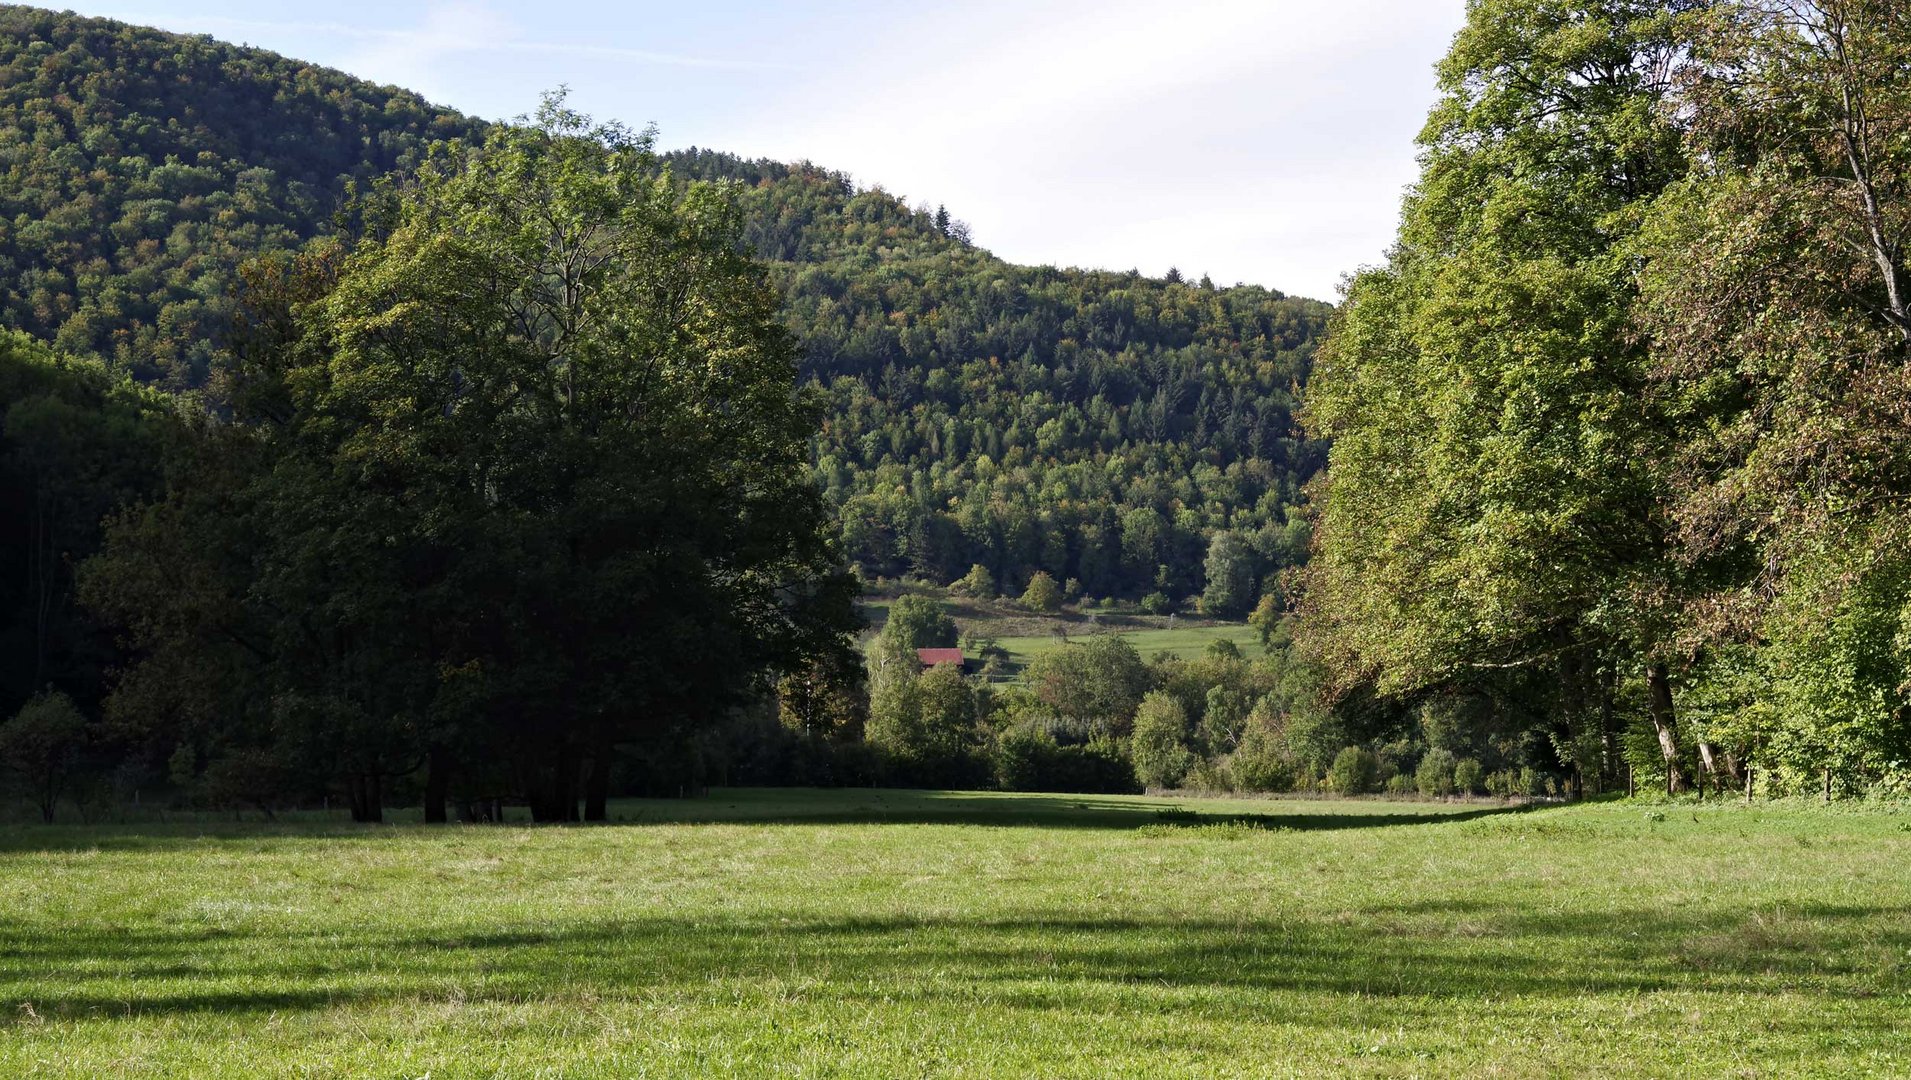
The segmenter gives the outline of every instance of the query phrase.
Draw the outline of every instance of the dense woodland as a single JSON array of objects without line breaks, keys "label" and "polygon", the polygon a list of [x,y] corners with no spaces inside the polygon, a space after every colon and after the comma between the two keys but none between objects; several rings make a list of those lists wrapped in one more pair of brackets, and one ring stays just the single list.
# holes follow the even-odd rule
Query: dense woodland
[{"label": "dense woodland", "polygon": [[[653,149],[651,136],[579,118],[556,99],[517,125],[482,126],[403,93],[246,49],[23,8],[0,8],[0,136],[9,170],[0,235],[4,661],[0,677],[0,759],[49,816],[62,795],[103,806],[145,789],[180,804],[266,808],[340,799],[365,819],[396,801],[483,817],[521,801],[543,820],[601,816],[611,792],[688,793],[708,783],[902,784],[1105,791],[1150,787],[1562,795],[1625,789],[1893,794],[1911,782],[1910,314],[1902,239],[1911,223],[1911,19],[1883,0],[1476,0],[1446,61],[1395,247],[1353,278],[1339,310],[1258,288],[1002,263],[957,220],[820,168]],[[916,649],[957,643],[942,588],[1047,612],[1097,602],[1252,620],[1265,648],[1146,658],[1110,635],[1058,647],[1007,683],[917,663]],[[850,600],[858,578],[906,592],[860,648]]]},{"label": "dense woodland", "polygon": [[951,582],[980,563],[1003,589],[1020,592],[1037,571],[1077,585],[1082,596],[1135,598],[1158,592],[1179,603],[1202,591],[1206,547],[1217,532],[1239,533],[1267,575],[1304,560],[1307,537],[1300,490],[1321,463],[1320,446],[1299,439],[1292,411],[1328,309],[1260,288],[1006,264],[970,244],[944,211],[913,210],[879,190],[856,192],[846,176],[704,154],[678,154],[668,159],[681,175],[740,179],[749,237],[785,294],[785,321],[804,344],[806,373],[828,391],[829,407],[815,462],[819,478],[841,512],[849,557],[869,575]]}]

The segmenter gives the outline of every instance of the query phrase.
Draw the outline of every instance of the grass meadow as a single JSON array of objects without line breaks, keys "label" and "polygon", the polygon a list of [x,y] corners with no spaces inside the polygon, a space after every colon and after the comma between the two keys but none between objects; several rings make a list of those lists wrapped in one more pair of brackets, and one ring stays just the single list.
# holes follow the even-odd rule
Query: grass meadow
[{"label": "grass meadow", "polygon": [[[1213,623],[1162,628],[1107,631],[1126,640],[1146,661],[1163,652],[1184,659],[1202,656],[1210,644],[1221,639],[1232,641],[1246,656],[1260,656],[1263,650],[1258,630],[1244,624]],[[1084,639],[1078,635],[1066,640],[1054,634],[1002,637],[995,642],[1009,654],[1009,667],[1018,672],[1041,654],[1066,645],[1070,641],[1078,644]]]},{"label": "grass meadow", "polygon": [[[964,638],[985,638],[1005,652],[1004,676],[1016,678],[1037,656],[1101,633],[1122,637],[1147,661],[1164,652],[1180,658],[1200,657],[1216,639],[1231,640],[1250,658],[1264,653],[1258,631],[1245,623],[1216,621],[1187,616],[1147,616],[1127,606],[1086,611],[1070,609],[1051,614],[1029,612],[1010,601],[950,597],[940,591],[924,590],[947,603]],[[885,623],[893,597],[865,597],[858,602],[872,632]]]},{"label": "grass meadow", "polygon": [[1521,810],[1484,806],[888,792],[727,791],[694,803],[625,802],[605,827],[351,825],[325,820],[31,827],[0,829],[0,1077],[256,1077],[1031,1076],[1903,1076],[1911,1073],[1911,816],[1767,806],[1594,804]]}]

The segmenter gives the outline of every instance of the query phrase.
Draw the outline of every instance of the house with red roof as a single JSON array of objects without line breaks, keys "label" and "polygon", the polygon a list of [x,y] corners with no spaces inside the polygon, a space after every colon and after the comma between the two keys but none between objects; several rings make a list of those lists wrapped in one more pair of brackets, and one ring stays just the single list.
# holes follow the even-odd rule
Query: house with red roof
[{"label": "house with red roof", "polygon": [[945,664],[952,664],[967,673],[967,662],[962,649],[958,648],[922,648],[917,650],[918,660],[924,670]]}]

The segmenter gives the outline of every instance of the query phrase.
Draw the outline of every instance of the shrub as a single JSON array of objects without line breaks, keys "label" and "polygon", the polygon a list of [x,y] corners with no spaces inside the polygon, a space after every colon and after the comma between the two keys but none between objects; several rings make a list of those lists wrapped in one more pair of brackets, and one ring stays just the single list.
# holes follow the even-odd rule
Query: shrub
[{"label": "shrub", "polygon": [[1165,592],[1155,591],[1144,596],[1140,602],[1140,609],[1144,614],[1153,615],[1161,615],[1172,614],[1175,609],[1174,601]]},{"label": "shrub", "polygon": [[0,726],[0,761],[23,777],[46,823],[53,822],[57,802],[76,761],[86,732],[86,720],[68,696],[56,690],[49,690],[30,699],[13,718]]},{"label": "shrub", "polygon": [[1429,750],[1422,760],[1415,774],[1416,786],[1420,794],[1430,797],[1444,796],[1453,793],[1456,761],[1450,752],[1440,749]]},{"label": "shrub", "polygon": [[951,647],[957,645],[958,629],[946,607],[935,599],[911,594],[898,597],[891,605],[882,632],[883,637],[908,650],[932,647]]},{"label": "shrub", "polygon": [[1049,650],[1036,658],[1027,669],[1024,679],[1036,698],[1058,718],[1112,734],[1126,734],[1153,676],[1132,645],[1114,634],[1099,634],[1088,637],[1081,645]]},{"label": "shrub", "polygon": [[907,676],[879,684],[873,694],[865,741],[883,757],[893,781],[901,786],[944,787],[972,787],[986,782],[990,768],[983,751],[985,733],[978,714],[980,705],[973,687],[953,665],[942,665],[916,677]]},{"label": "shrub", "polygon": [[1060,745],[1047,732],[1020,726],[1003,733],[996,746],[993,763],[998,786],[1005,790],[1105,794],[1139,793],[1141,789],[1133,769],[1116,744],[1107,740],[1093,740],[1085,745]]},{"label": "shrub", "polygon": [[1208,643],[1204,650],[1204,654],[1208,659],[1231,660],[1238,660],[1243,659],[1243,653],[1235,642],[1226,638],[1216,638]]},{"label": "shrub", "polygon": [[1248,618],[1249,625],[1257,631],[1264,647],[1271,646],[1274,634],[1279,627],[1284,615],[1284,608],[1277,593],[1270,592],[1263,595]]},{"label": "shrub", "polygon": [[1178,701],[1166,692],[1154,691],[1145,695],[1135,716],[1131,746],[1131,757],[1136,775],[1146,786],[1169,788],[1176,787],[1194,763],[1194,756],[1187,746],[1188,722],[1186,712]]},{"label": "shrub", "polygon": [[1543,793],[1543,780],[1536,770],[1528,766],[1521,769],[1518,775],[1517,793],[1530,797],[1537,797]]},{"label": "shrub", "polygon": [[996,593],[994,580],[988,569],[980,564],[974,564],[965,576],[950,585],[950,591],[981,599],[992,599]]},{"label": "shrub", "polygon": [[1468,757],[1456,763],[1454,773],[1454,787],[1462,794],[1475,794],[1481,789],[1484,771],[1479,761]]},{"label": "shrub", "polygon": [[1397,773],[1387,779],[1385,783],[1385,790],[1390,794],[1408,794],[1414,790],[1414,782],[1412,778],[1403,773]]},{"label": "shrub", "polygon": [[1040,612],[1054,612],[1060,608],[1062,600],[1062,591],[1052,576],[1045,571],[1038,571],[1031,579],[1020,600],[1022,606],[1030,610]]},{"label": "shrub", "polygon": [[1205,792],[1222,792],[1236,790],[1225,760],[1213,760],[1197,757],[1192,767],[1183,779],[1181,786],[1188,789]]},{"label": "shrub", "polygon": [[1376,790],[1384,790],[1391,791],[1393,782],[1400,774],[1397,762],[1388,754],[1380,752],[1377,756],[1377,768],[1374,779],[1374,786]]},{"label": "shrub", "polygon": [[1297,771],[1293,760],[1269,740],[1250,739],[1244,740],[1241,747],[1228,758],[1228,769],[1237,790],[1266,793],[1294,791]]},{"label": "shrub", "polygon": [[1374,754],[1364,748],[1349,746],[1340,751],[1329,768],[1326,785],[1329,790],[1345,795],[1361,794],[1372,789],[1378,768],[1378,761]]}]

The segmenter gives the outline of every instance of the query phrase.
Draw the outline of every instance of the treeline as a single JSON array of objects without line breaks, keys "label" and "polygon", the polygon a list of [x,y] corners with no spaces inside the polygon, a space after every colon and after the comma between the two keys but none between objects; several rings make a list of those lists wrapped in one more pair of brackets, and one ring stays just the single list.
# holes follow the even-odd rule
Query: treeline
[{"label": "treeline", "polygon": [[240,317],[215,360],[205,404],[161,396],[92,361],[69,360],[19,334],[0,342],[0,482],[7,575],[1,759],[50,820],[61,798],[131,802],[143,788],[191,805],[272,808],[339,800],[368,822],[394,801],[423,802],[426,820],[495,816],[503,802],[527,804],[536,820],[601,819],[612,791],[678,794],[702,778],[684,759],[697,737],[769,695],[780,675],[849,657],[853,588],[807,465],[816,403],[796,388],[796,346],[777,321],[777,295],[739,248],[737,207],[720,190],[662,180],[646,139],[578,116],[551,100],[530,126],[494,128],[480,146],[439,145],[405,184],[372,190],[360,233],[247,263],[229,300]]},{"label": "treeline", "polygon": [[1613,784],[1630,768],[1641,786],[1836,793],[1904,790],[1911,773],[1911,309],[1904,242],[1911,224],[1911,12],[1892,0],[1477,0],[1440,73],[1443,95],[1421,139],[1423,168],[1387,262],[1356,277],[1309,385],[1308,426],[1333,446],[1319,493],[1315,557],[1299,577],[1299,643],[1341,701],[1388,700],[1428,733],[1520,728],[1544,737],[1578,773]]},{"label": "treeline", "polygon": [[[1565,796],[1584,793],[1548,743],[1519,728],[1468,732],[1463,746],[1452,730],[1412,729],[1384,702],[1330,704],[1322,692],[1319,669],[1294,650],[1286,621],[1275,611],[1255,619],[1264,639],[1252,658],[1230,640],[1216,640],[1200,658],[1144,657],[1117,633],[1102,633],[1064,642],[1041,654],[1013,682],[981,678],[950,662],[924,667],[917,650],[956,646],[959,631],[945,604],[924,595],[904,595],[892,603],[881,632],[868,643],[862,671],[812,669],[783,682],[777,708],[746,713],[705,747],[705,761],[724,782],[788,785],[872,785],[1105,793],[1166,789],[1261,793]],[[1393,730],[1385,739],[1370,737],[1381,726]]]}]

